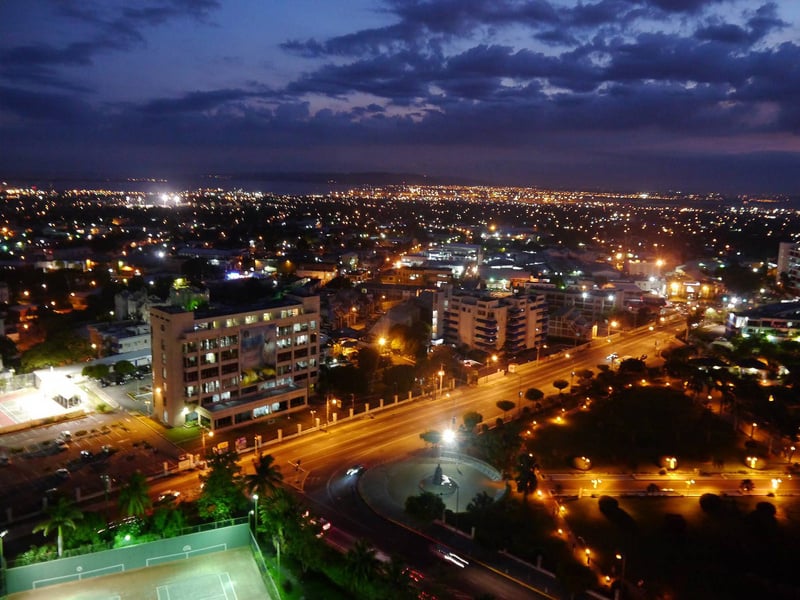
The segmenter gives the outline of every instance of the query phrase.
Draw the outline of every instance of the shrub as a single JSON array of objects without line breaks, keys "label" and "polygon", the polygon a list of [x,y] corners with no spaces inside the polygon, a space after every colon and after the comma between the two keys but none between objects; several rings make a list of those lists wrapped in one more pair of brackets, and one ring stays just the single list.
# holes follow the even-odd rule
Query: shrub
[{"label": "shrub", "polygon": [[705,513],[712,514],[718,514],[721,510],[723,506],[722,500],[718,495],[711,493],[706,493],[701,496],[699,501],[701,508]]}]

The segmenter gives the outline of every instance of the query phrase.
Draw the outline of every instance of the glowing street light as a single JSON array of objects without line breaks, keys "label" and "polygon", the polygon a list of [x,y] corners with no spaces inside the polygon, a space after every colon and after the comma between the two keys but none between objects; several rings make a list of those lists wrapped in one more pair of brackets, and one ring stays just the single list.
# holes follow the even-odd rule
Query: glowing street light
[{"label": "glowing street light", "polygon": [[455,443],[456,439],[456,433],[453,429],[447,428],[449,429],[444,430],[442,434],[442,439],[444,443],[450,445]]},{"label": "glowing street light", "polygon": [[547,345],[545,344],[539,344],[541,345],[537,345],[537,350],[536,361],[537,365],[539,364],[540,360],[540,353],[542,349],[542,348],[547,349]]},{"label": "glowing street light", "polygon": [[257,528],[258,510],[258,502],[259,496],[256,492],[252,497],[253,498],[254,506],[254,532],[255,532]]},{"label": "glowing street light", "polygon": [[214,431],[210,430],[205,427],[202,427],[202,447],[204,458],[206,454],[206,436],[213,439]]},{"label": "glowing street light", "polygon": [[326,401],[326,427],[327,429],[330,419],[330,405],[332,404],[335,409],[337,407],[338,399],[334,398],[328,398]]},{"label": "glowing street light", "polygon": [[751,427],[750,438],[751,439],[753,439],[755,430],[758,426],[759,425],[755,422],[753,422]]},{"label": "glowing street light", "polygon": [[5,528],[0,534],[0,573],[4,577],[3,572],[5,568],[5,562],[3,544],[3,538],[8,534],[9,530]]}]

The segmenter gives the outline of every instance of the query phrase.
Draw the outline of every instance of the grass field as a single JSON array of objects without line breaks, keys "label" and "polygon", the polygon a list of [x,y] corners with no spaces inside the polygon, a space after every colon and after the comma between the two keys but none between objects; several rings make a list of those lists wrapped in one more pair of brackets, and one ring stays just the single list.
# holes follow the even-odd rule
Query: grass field
[{"label": "grass field", "polygon": [[[599,498],[584,498],[567,504],[566,518],[575,533],[585,541],[595,565],[612,577],[621,575],[622,561],[616,555],[624,556],[627,581],[637,584],[641,580],[648,592],[664,598],[702,598],[706,599],[744,597],[798,598],[794,559],[800,536],[800,499],[795,497],[723,497],[714,511],[703,510],[698,497],[659,497],[619,498],[617,508],[601,510]],[[766,503],[776,508],[773,516]]]}]

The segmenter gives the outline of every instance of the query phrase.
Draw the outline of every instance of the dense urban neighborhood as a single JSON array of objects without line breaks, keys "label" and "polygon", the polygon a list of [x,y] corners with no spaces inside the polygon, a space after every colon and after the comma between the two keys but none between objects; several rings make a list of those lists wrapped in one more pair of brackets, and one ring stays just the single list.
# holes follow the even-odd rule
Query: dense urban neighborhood
[{"label": "dense urban neighborhood", "polygon": [[242,547],[253,567],[254,598],[664,598],[797,597],[790,547],[799,539],[796,450],[800,417],[796,387],[800,370],[800,215],[789,198],[597,193],[523,188],[416,185],[356,186],[323,194],[293,196],[219,188],[164,193],[128,183],[109,189],[62,190],[2,185],[2,206],[0,469],[3,585],[12,598],[57,587],[111,585],[110,565],[144,556],[190,556],[184,548]]}]

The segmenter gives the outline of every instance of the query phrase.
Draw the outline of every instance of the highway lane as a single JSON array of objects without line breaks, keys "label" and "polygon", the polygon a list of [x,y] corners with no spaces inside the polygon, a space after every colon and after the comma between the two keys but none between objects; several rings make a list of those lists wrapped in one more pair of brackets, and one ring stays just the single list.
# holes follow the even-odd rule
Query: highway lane
[{"label": "highway lane", "polygon": [[[403,541],[397,527],[373,516],[352,489],[342,485],[346,469],[359,462],[371,467],[385,461],[397,459],[425,448],[419,434],[430,429],[443,429],[451,425],[455,413],[458,421],[465,411],[474,410],[482,414],[487,423],[504,416],[496,406],[498,400],[516,398],[529,387],[537,387],[548,393],[556,392],[551,383],[559,378],[569,380],[572,371],[585,368],[596,370],[598,364],[606,364],[606,356],[613,351],[621,355],[641,356],[655,347],[656,340],[662,348],[667,344],[671,333],[643,331],[637,334],[616,335],[613,341],[600,343],[590,348],[576,348],[574,352],[543,361],[538,365],[520,365],[516,373],[491,375],[481,386],[460,388],[428,398],[400,404],[348,422],[341,422],[324,431],[317,432],[265,448],[283,468],[288,482],[304,492],[314,509],[344,530],[368,539],[379,549],[388,546],[393,550],[401,550],[408,563],[420,569],[432,569],[431,560],[420,560],[431,542],[412,539]],[[470,573],[476,573],[474,582],[462,572],[458,579],[473,591],[485,585],[492,591],[509,582],[471,564]],[[506,598],[530,598],[532,592],[525,588],[513,588],[503,592]]]},{"label": "highway lane", "polygon": [[[543,359],[539,365],[531,364],[520,365],[515,373],[493,375],[479,386],[457,388],[436,398],[419,399],[376,411],[372,415],[333,425],[326,431],[316,432],[264,446],[263,451],[274,455],[288,482],[303,491],[315,508],[341,528],[364,537],[373,536],[376,547],[388,549],[400,548],[411,563],[426,569],[437,569],[437,559],[429,552],[429,540],[417,540],[413,535],[408,541],[400,542],[399,528],[372,515],[369,519],[363,501],[351,493],[343,495],[337,483],[351,464],[363,463],[369,466],[400,458],[425,448],[419,434],[430,429],[442,429],[451,426],[454,414],[459,422],[464,412],[474,410],[482,414],[486,423],[492,423],[504,414],[495,406],[499,399],[515,400],[529,387],[536,387],[549,394],[557,392],[551,383],[556,379],[570,379],[571,371],[586,368],[595,370],[610,352],[634,356],[651,353],[657,339],[663,348],[672,333],[643,331],[637,334],[616,334],[610,342],[594,342],[591,348],[577,348],[567,356]],[[482,584],[493,590],[509,584],[502,597],[531,597],[531,592],[475,565],[470,565],[468,578],[463,571],[458,574],[457,581],[468,581],[471,589],[478,589]],[[154,482],[154,496],[167,488],[182,490],[187,499],[199,493],[198,472],[193,471]],[[242,463],[249,471],[253,456],[243,455]],[[299,458],[300,469],[294,469]],[[440,575],[446,578],[447,570]]]}]

